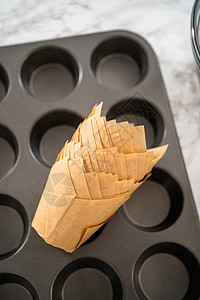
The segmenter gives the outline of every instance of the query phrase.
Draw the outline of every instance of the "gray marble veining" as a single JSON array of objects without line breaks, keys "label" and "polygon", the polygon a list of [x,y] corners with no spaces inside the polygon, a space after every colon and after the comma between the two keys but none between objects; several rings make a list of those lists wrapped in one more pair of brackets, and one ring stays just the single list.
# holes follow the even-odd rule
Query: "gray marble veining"
[{"label": "gray marble veining", "polygon": [[114,1],[101,0],[103,1],[81,0],[74,1],[54,0],[30,0],[26,1],[20,0],[0,0],[0,46],[16,44],[62,37],[79,34],[116,29],[122,29],[136,32],[148,40],[153,47],[158,57],[169,97],[188,173],[199,214],[200,214],[200,190],[199,186],[200,174],[200,88],[194,60],[192,53],[190,39],[190,18],[193,1],[183,0],[118,0]]}]

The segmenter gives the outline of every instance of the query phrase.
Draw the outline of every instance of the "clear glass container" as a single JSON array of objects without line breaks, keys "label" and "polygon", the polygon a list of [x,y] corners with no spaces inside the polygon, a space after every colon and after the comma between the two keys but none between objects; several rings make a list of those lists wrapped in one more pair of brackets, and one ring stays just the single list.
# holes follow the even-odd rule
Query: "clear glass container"
[{"label": "clear glass container", "polygon": [[191,31],[192,47],[193,53],[199,70],[200,72],[200,0],[196,0],[193,6],[191,17]]}]

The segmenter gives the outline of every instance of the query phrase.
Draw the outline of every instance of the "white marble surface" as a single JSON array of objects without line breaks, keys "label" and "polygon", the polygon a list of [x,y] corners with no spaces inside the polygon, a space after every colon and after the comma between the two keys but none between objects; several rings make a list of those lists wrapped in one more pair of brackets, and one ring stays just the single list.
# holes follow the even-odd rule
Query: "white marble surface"
[{"label": "white marble surface", "polygon": [[166,86],[171,104],[180,141],[188,173],[199,214],[200,214],[200,188],[199,188],[200,176],[200,88],[191,48],[190,37],[190,17],[193,1],[183,0],[121,0],[111,1],[103,0],[99,1],[85,0],[42,0],[0,0],[0,46],[8,45],[48,39],[92,32],[103,31],[115,29],[123,29],[133,31],[139,33],[151,43],[159,59]]}]

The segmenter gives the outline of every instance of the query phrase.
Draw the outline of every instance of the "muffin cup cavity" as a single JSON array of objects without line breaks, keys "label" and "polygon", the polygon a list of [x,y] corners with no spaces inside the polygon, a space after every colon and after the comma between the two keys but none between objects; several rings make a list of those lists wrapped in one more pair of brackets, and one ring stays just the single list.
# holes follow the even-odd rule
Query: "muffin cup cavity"
[{"label": "muffin cup cavity", "polygon": [[124,204],[120,210],[121,214],[129,224],[141,230],[153,232],[154,231],[159,231],[169,227],[177,220],[182,210],[183,204],[183,197],[181,189],[176,181],[168,174],[164,171],[157,168],[153,168],[152,174],[146,182],[137,190],[134,193],[128,201]]},{"label": "muffin cup cavity", "polygon": [[39,120],[35,125],[32,130],[30,137],[30,146],[33,154],[36,159],[44,165],[50,167],[54,162],[61,149],[64,145],[67,140],[70,140],[76,128],[82,120],[81,117],[73,113],[66,111],[55,111],[48,114]]},{"label": "muffin cup cavity", "polygon": [[0,194],[0,261],[12,255],[17,252],[19,248],[23,245],[27,235],[29,226],[28,223],[28,217],[26,212],[22,204],[15,199],[8,195]]},{"label": "muffin cup cavity", "polygon": [[122,300],[123,296],[122,287],[120,280],[117,274],[111,266],[105,262],[101,260],[95,258],[91,258],[81,258],[73,261],[64,267],[55,279],[52,290],[52,300],[79,300],[83,299],[92,300],[94,299],[99,300],[103,299],[108,300]]},{"label": "muffin cup cavity", "polygon": [[139,83],[144,77],[147,71],[148,64],[147,61],[147,57],[145,52],[141,45],[140,45],[134,40],[130,39],[126,37],[116,37],[111,39],[110,39],[103,42],[95,49],[91,57],[91,68],[94,75],[96,79],[99,83],[104,85],[112,89],[127,89],[132,87]]},{"label": "muffin cup cavity", "polygon": [[7,93],[9,86],[9,82],[8,77],[5,70],[4,69],[0,64],[0,103],[2,102],[5,97]]},{"label": "muffin cup cavity", "polygon": [[21,276],[16,274],[8,273],[0,273],[0,299],[3,300],[13,299],[34,300],[39,300],[38,294],[37,293],[34,287],[28,280]]},{"label": "muffin cup cavity", "polygon": [[111,107],[107,114],[107,120],[115,119],[119,122],[127,121],[136,125],[144,125],[146,134],[147,146],[148,148],[158,146],[163,138],[164,130],[164,122],[162,116],[158,110],[151,104],[147,100],[138,98],[129,98],[131,99],[124,100],[117,103]]},{"label": "muffin cup cavity", "polygon": [[106,224],[105,224],[99,228],[90,238],[83,243],[81,247],[85,245],[87,245],[93,242],[94,241],[101,235],[105,228]]},{"label": "muffin cup cavity", "polygon": [[79,68],[77,63],[71,54],[64,50],[58,48],[50,47],[46,47],[41,49],[37,50],[28,57],[25,61],[22,67],[20,75],[22,83],[27,92],[33,97],[38,99],[42,101],[50,102],[59,100],[69,95],[75,87],[78,81],[79,75]]},{"label": "muffin cup cavity", "polygon": [[148,300],[152,299],[157,300],[161,299],[166,300],[177,299],[191,299],[198,300],[200,295],[199,279],[200,277],[200,266],[195,256],[186,248],[178,244],[167,242],[165,243],[155,244],[143,252],[138,259],[133,269],[133,284],[138,295],[141,300]]},{"label": "muffin cup cavity", "polygon": [[18,146],[17,141],[14,135],[9,129],[2,125],[0,125],[0,148],[1,152],[0,159],[0,179],[2,178],[11,171],[15,164],[18,156]]}]

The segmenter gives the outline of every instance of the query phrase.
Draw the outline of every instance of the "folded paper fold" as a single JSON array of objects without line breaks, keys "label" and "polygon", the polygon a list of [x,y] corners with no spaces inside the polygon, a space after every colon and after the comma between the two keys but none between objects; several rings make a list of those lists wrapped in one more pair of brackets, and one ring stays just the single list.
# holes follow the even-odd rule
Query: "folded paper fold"
[{"label": "folded paper fold", "polygon": [[52,167],[33,220],[32,225],[38,233],[47,243],[60,248],[68,252],[72,252],[79,247],[104,224],[106,223],[117,210],[149,176],[154,165],[160,160],[167,150],[167,145],[146,150],[146,143],[144,126],[135,126],[126,122],[117,123],[116,120],[106,121],[105,116],[101,117],[102,102],[98,105],[95,105],[90,115],[84,122],[79,125],[70,142],[67,141],[57,157],[56,161]]}]

